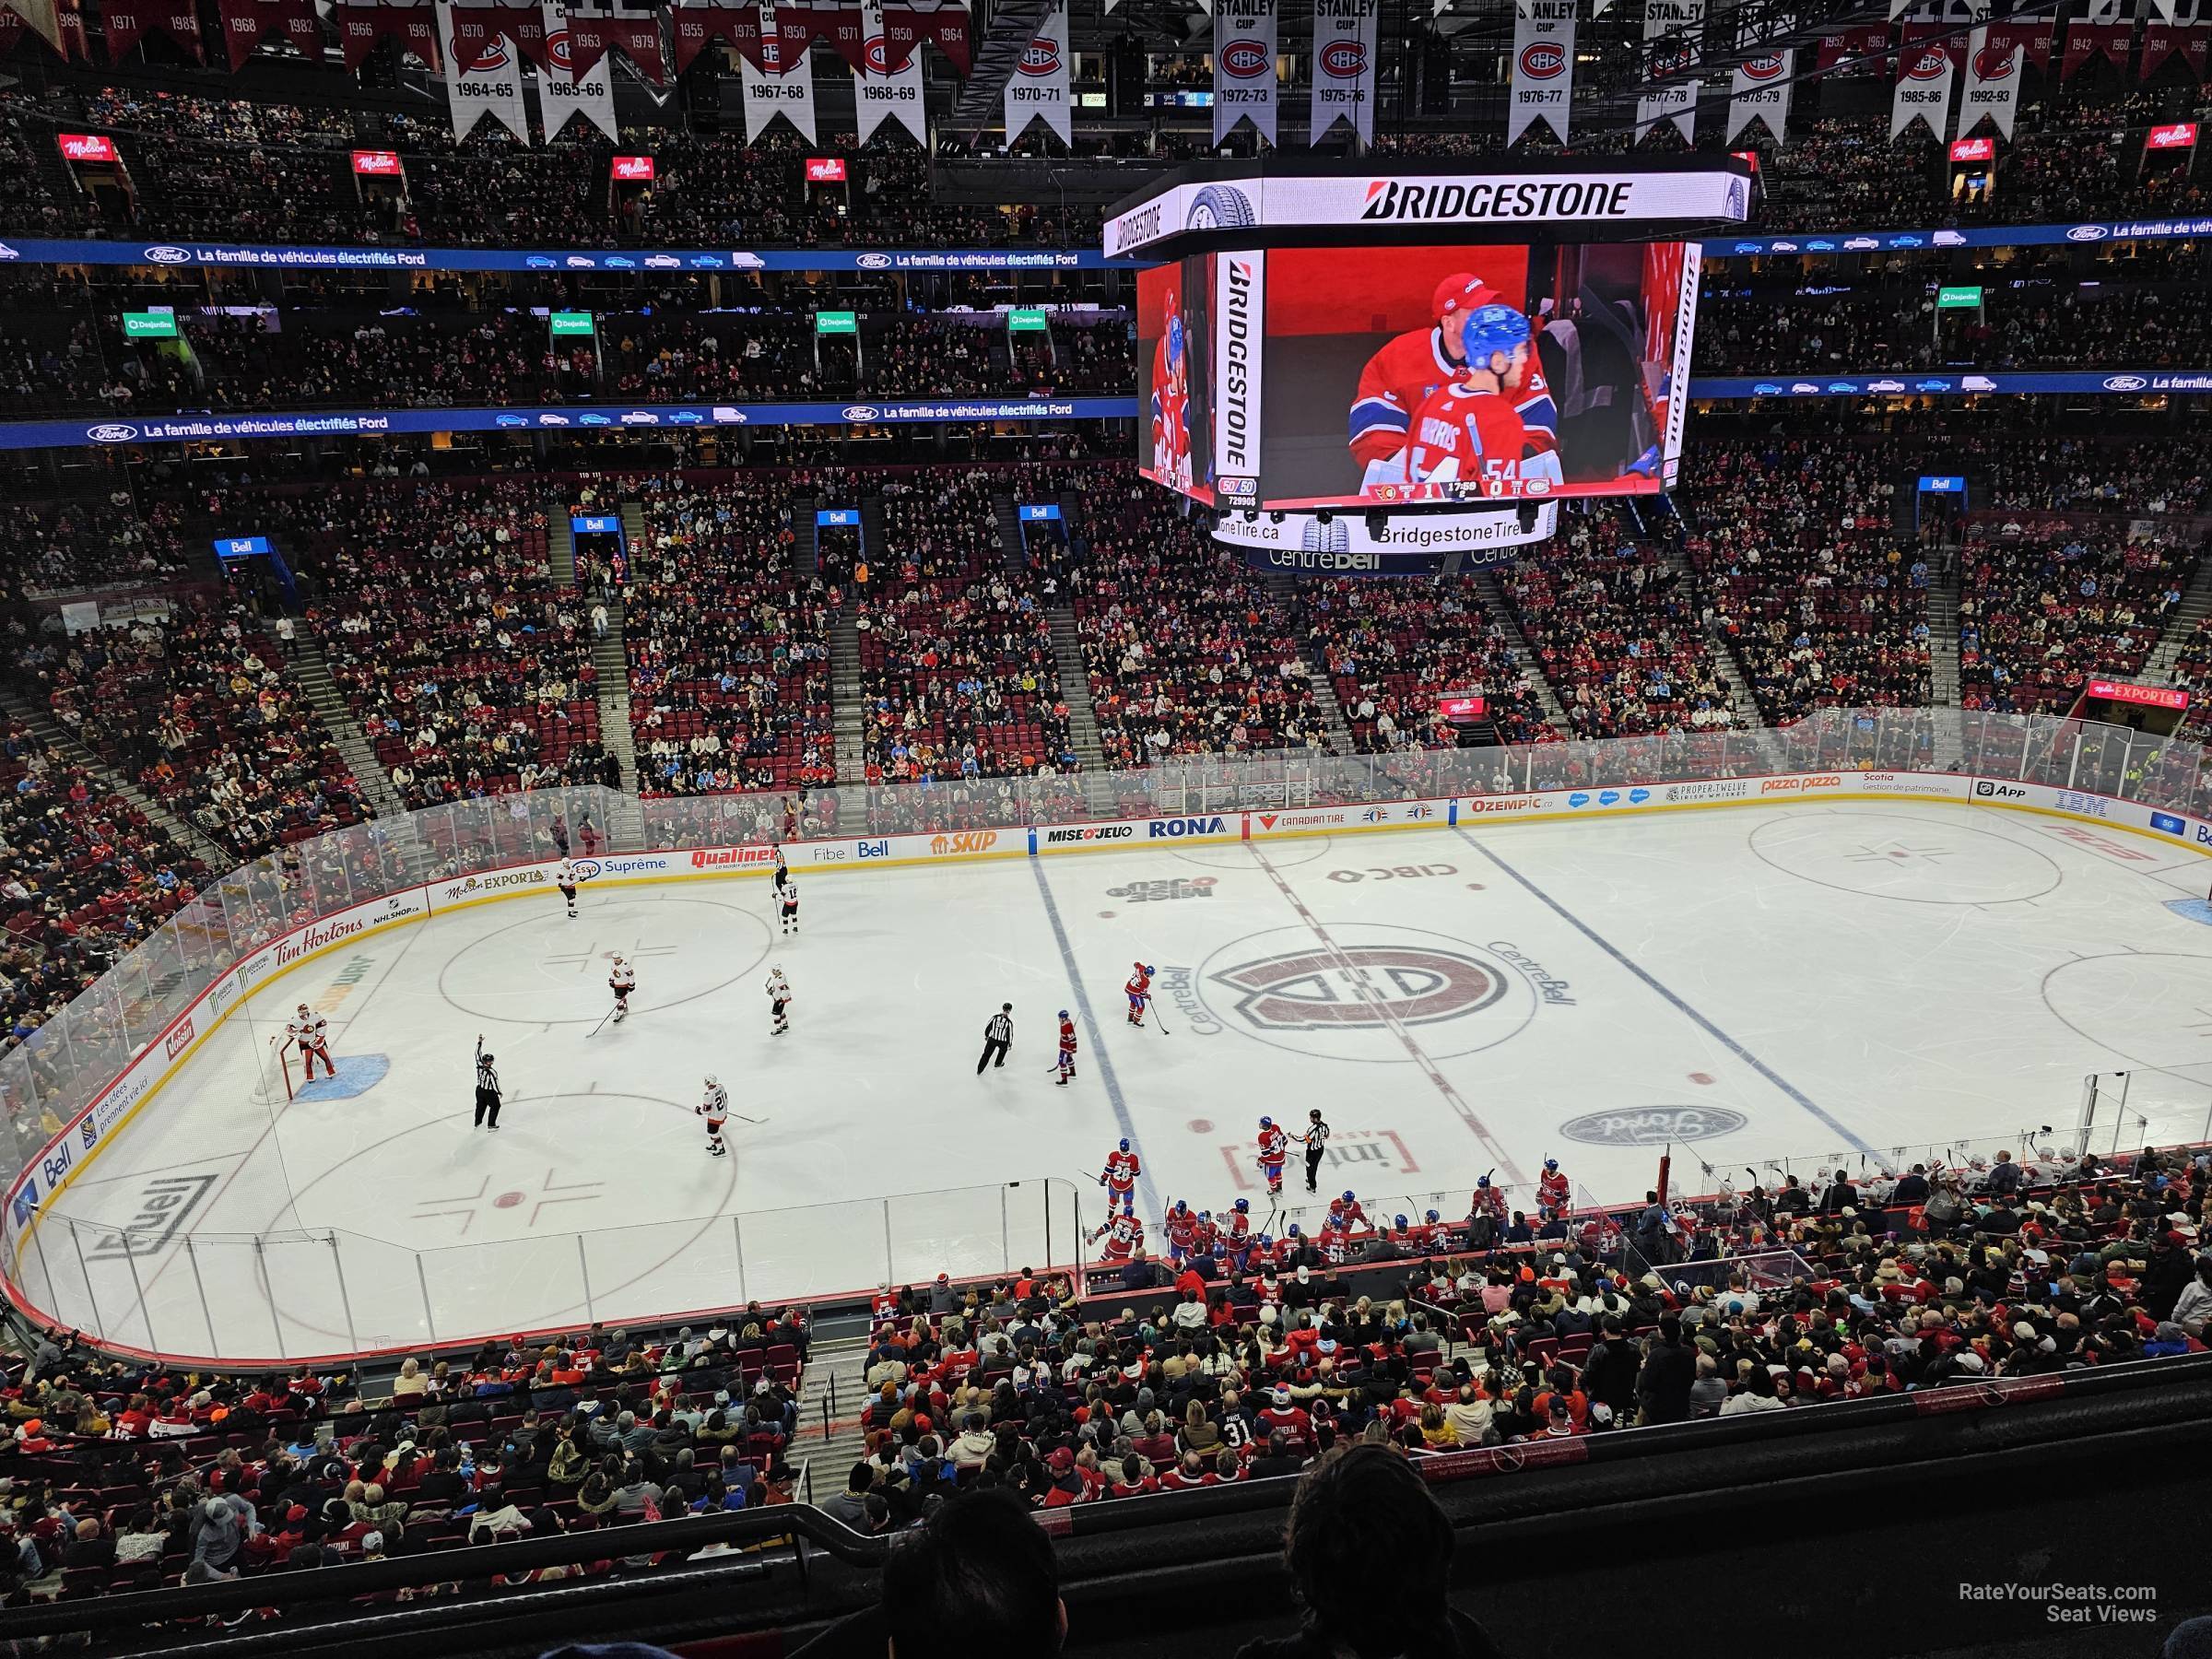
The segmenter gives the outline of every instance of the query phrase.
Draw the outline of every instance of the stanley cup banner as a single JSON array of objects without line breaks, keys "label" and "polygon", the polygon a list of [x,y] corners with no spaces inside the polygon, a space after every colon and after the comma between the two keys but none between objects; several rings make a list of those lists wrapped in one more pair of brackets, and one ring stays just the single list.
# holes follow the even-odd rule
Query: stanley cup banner
[{"label": "stanley cup banner", "polygon": [[1520,0],[1516,10],[1506,142],[1510,147],[1532,124],[1542,121],[1559,143],[1567,142],[1572,83],[1576,26],[1574,0]]},{"label": "stanley cup banner", "polygon": [[603,53],[581,79],[572,79],[571,42],[567,18],[559,5],[545,4],[543,9],[547,66],[537,76],[541,126],[548,144],[574,118],[581,115],[614,142],[618,137],[607,57]]},{"label": "stanley cup banner", "polygon": [[785,32],[770,0],[763,0],[759,8],[759,65],[740,53],[743,74],[742,86],[747,145],[753,143],[777,115],[782,114],[809,144],[818,143],[808,35]]},{"label": "stanley cup banner", "polygon": [[1889,135],[1892,143],[1916,121],[1924,121],[1931,136],[1944,138],[1955,72],[1950,41],[1926,39],[1945,28],[1939,23],[1906,23],[1899,58]]},{"label": "stanley cup banner", "polygon": [[485,115],[490,115],[525,145],[531,141],[524,98],[521,54],[505,34],[492,33],[473,46],[456,39],[453,0],[437,0],[436,15],[455,142],[465,139]]},{"label": "stanley cup banner", "polygon": [[1218,146],[1241,121],[1249,118],[1259,134],[1271,147],[1276,143],[1277,98],[1277,0],[1218,0],[1214,11],[1214,141]]},{"label": "stanley cup banner", "polygon": [[1764,124],[1777,147],[1784,142],[1792,89],[1790,82],[1794,70],[1794,49],[1767,50],[1737,65],[1732,74],[1730,112],[1725,142],[1733,147],[1739,134],[1754,120]]},{"label": "stanley cup banner", "polygon": [[1053,132],[1072,147],[1072,120],[1066,0],[1055,0],[1021,55],[1004,89],[1003,107],[1006,143],[1011,146],[1032,122],[1041,119]]},{"label": "stanley cup banner", "polygon": [[[1701,47],[1707,0],[1646,0],[1643,37],[1646,44],[1647,78],[1677,69],[1695,60]],[[1693,78],[1668,82],[1640,96],[1637,113],[1638,137],[1660,122],[1672,121],[1685,142],[1693,142],[1699,81]]]},{"label": "stanley cup banner", "polygon": [[852,69],[858,142],[865,146],[886,117],[894,118],[919,145],[927,146],[920,53],[910,49],[903,63],[895,72],[889,69],[890,55],[881,0],[869,0],[862,6],[864,66]]},{"label": "stanley cup banner", "polygon": [[1958,132],[1969,135],[1984,116],[1990,118],[2005,139],[2012,138],[2026,52],[2024,42],[2007,29],[1976,27],[1969,37],[1966,83],[1959,114]]},{"label": "stanley cup banner", "polygon": [[1362,147],[1371,143],[1376,76],[1379,0],[1314,0],[1309,143],[1319,146],[1338,119],[1350,123]]}]

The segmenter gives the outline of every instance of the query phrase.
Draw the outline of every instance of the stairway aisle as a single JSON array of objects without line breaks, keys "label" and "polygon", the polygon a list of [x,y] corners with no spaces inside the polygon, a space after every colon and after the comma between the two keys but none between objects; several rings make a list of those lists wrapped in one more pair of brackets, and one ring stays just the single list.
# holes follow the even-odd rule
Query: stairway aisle
[{"label": "stairway aisle", "polygon": [[26,725],[50,747],[76,764],[84,767],[108,789],[125,799],[184,849],[204,862],[211,871],[229,871],[240,863],[236,855],[229,853],[186,819],[182,818],[124,774],[113,769],[53,716],[50,709],[12,688],[0,690],[0,707]]},{"label": "stairway aisle", "polygon": [[2169,615],[2160,636],[2147,660],[2142,678],[2150,685],[2171,686],[2183,652],[2212,610],[2212,556],[2202,559],[2183,587],[2182,598]]},{"label": "stairway aisle", "polygon": [[1510,655],[1535,690],[1538,705],[1547,724],[1571,739],[1573,734],[1563,706],[1537,663],[1494,571],[1485,569],[1474,573],[1473,582],[1488,618],[1499,625],[1505,637]]},{"label": "stairway aisle", "polygon": [[1299,579],[1283,572],[1271,572],[1264,578],[1264,585],[1281,601],[1287,613],[1294,619],[1293,637],[1300,642],[1300,660],[1305,667],[1326,727],[1333,753],[1341,757],[1356,753],[1356,742],[1329,671],[1326,647],[1306,620]]},{"label": "stairway aisle", "polygon": [[817,1339],[810,1344],[800,1393],[798,1431],[786,1454],[795,1463],[803,1458],[813,1466],[814,1500],[818,1503],[844,1488],[850,1469],[865,1456],[865,1444],[859,1419],[866,1400],[865,1372],[867,1340],[865,1335]]}]

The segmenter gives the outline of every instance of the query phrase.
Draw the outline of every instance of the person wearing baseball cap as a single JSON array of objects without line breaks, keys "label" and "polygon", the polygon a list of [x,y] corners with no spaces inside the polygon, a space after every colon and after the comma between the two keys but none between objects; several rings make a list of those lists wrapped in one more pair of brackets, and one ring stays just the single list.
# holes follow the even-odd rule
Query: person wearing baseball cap
[{"label": "person wearing baseball cap", "polygon": [[[1464,376],[1468,363],[1460,347],[1466,317],[1493,305],[1515,309],[1506,296],[1472,272],[1448,274],[1433,288],[1430,311],[1431,326],[1406,332],[1386,342],[1363,367],[1350,410],[1349,445],[1354,461],[1362,468],[1361,493],[1373,493],[1382,486],[1407,483],[1408,438],[1415,428],[1415,415],[1432,394]],[[1509,396],[1524,429],[1526,447],[1532,454],[1557,450],[1557,410],[1532,340],[1524,374]]]}]

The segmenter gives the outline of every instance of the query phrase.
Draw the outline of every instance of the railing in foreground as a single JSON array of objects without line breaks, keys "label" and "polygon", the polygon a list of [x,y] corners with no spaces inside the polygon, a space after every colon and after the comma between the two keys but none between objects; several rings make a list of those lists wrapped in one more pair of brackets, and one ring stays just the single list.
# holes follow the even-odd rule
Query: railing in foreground
[{"label": "railing in foreground", "polygon": [[[111,1085],[157,1043],[182,1052],[180,1018],[235,965],[274,937],[353,906],[419,886],[554,855],[564,843],[582,856],[917,831],[937,833],[1087,819],[1651,784],[1843,769],[1973,773],[2116,797],[2159,809],[2212,816],[2200,747],[2061,718],[1937,710],[1826,711],[1785,729],[1334,758],[1305,754],[1185,757],[1128,772],[757,795],[641,801],[597,788],[559,788],[461,802],[332,833],[231,871],[172,915],[143,944],[0,1061],[0,1100],[6,1103],[21,1161],[1,1216],[13,1296],[34,1313],[126,1346],[147,1335],[145,1290],[130,1280],[141,1254],[120,1246],[96,1297],[90,1240],[62,1230],[88,1248],[81,1274],[58,1247],[25,1271],[24,1239],[34,1216],[42,1230],[67,1213],[40,1210],[70,1171],[74,1146],[93,1147],[134,1102]],[[396,1302],[346,1312],[335,1305],[343,1238],[318,1232],[278,1251],[327,1293],[322,1352],[389,1330],[433,1326],[440,1299],[427,1259],[418,1267],[415,1312]],[[956,1215],[939,1238],[893,1239],[891,1277],[928,1249],[957,1266],[971,1218]],[[582,1308],[593,1248],[570,1236],[556,1246],[577,1258],[576,1305]],[[266,1285],[273,1234],[240,1242]],[[737,1294],[734,1259],[720,1299]],[[79,1284],[83,1306],[54,1304]],[[381,1283],[394,1263],[387,1256],[373,1268]],[[764,1299],[783,1293],[762,1283],[751,1290]],[[198,1319],[214,1336],[219,1314]]]}]

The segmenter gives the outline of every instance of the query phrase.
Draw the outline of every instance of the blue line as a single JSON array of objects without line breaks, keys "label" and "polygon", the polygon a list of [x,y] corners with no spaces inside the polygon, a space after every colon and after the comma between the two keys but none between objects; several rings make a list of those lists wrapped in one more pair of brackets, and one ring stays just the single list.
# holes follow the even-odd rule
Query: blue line
[{"label": "blue line", "polygon": [[1877,1151],[1850,1128],[1775,1072],[1769,1065],[1708,1018],[1545,891],[1464,829],[1454,830],[1460,838],[1639,980],[1813,1117],[1850,1143],[1853,1149],[1868,1154]]},{"label": "blue line", "polygon": [[1158,1218],[1163,1214],[1153,1182],[1149,1166],[1146,1164],[1124,1095],[1121,1089],[1073,953],[1070,940],[1044,875],[1042,858],[1029,860],[1068,978],[1077,1010],[1086,1029],[1120,1133],[1138,1152],[1140,1166],[1137,1185],[1149,1218]]}]

